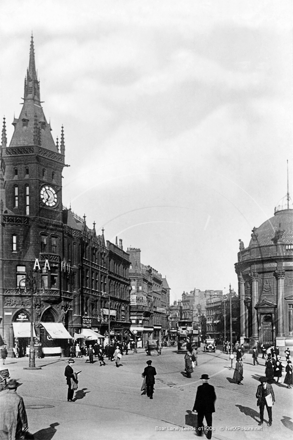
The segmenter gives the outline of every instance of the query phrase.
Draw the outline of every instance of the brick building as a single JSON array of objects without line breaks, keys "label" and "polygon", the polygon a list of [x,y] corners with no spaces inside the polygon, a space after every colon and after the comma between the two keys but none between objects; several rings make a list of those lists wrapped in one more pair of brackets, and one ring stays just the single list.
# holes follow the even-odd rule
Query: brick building
[{"label": "brick building", "polygon": [[40,94],[40,84],[37,78],[33,38],[31,38],[28,70],[25,78],[23,103],[19,118],[13,120],[14,132],[8,146],[5,118],[3,122],[0,153],[0,202],[1,212],[0,235],[0,334],[8,345],[10,352],[14,344],[18,343],[23,354],[29,342],[30,333],[30,322],[34,322],[34,329],[37,339],[48,353],[54,352],[55,347],[65,352],[72,336],[85,328],[104,333],[109,331],[121,338],[130,327],[129,314],[129,256],[122,247],[104,240],[104,230],[98,235],[94,223],[91,229],[86,223],[86,217],[81,218],[68,209],[64,208],[62,202],[62,172],[65,165],[65,139],[63,126],[61,130],[60,139],[54,141],[51,132],[51,127],[44,114]]}]

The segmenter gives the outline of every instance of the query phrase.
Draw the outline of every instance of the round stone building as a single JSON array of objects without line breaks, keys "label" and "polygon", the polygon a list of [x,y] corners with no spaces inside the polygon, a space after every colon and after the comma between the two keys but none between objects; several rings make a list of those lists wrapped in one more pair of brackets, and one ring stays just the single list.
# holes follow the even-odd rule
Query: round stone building
[{"label": "round stone building", "polygon": [[240,239],[238,261],[235,265],[235,269],[238,276],[240,307],[240,330],[241,342],[247,341],[252,346],[263,343],[267,347],[273,345],[277,345],[282,353],[287,346],[293,347],[293,205],[288,194],[275,209],[274,215],[257,228],[253,228],[249,245],[247,248]]}]

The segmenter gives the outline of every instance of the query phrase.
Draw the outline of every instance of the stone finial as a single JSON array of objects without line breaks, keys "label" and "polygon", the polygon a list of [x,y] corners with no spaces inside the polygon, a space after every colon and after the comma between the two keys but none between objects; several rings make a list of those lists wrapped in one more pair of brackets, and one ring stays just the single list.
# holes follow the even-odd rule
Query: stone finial
[{"label": "stone finial", "polygon": [[6,120],[4,116],[3,121],[2,133],[1,140],[1,144],[4,149],[7,145],[7,139],[6,124]]}]

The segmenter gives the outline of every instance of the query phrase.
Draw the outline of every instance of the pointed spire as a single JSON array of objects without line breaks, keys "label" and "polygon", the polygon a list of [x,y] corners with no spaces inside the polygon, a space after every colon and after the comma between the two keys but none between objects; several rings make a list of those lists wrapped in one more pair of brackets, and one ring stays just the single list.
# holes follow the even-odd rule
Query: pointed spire
[{"label": "pointed spire", "polygon": [[31,37],[30,47],[29,62],[29,66],[27,71],[27,75],[25,79],[24,86],[24,99],[32,99],[37,101],[40,102],[40,91],[39,82],[37,76],[36,68],[35,63],[35,55],[33,35]]},{"label": "pointed spire", "polygon": [[60,146],[62,156],[63,155],[65,155],[65,142],[64,131],[64,127],[62,124],[61,131]]},{"label": "pointed spire", "polygon": [[7,144],[7,140],[6,125],[6,120],[4,116],[3,120],[3,124],[1,140],[1,144],[3,148],[6,148]]},{"label": "pointed spire", "polygon": [[59,139],[57,136],[56,141],[56,147],[58,152],[60,152],[59,145]]},{"label": "pointed spire", "polygon": [[289,209],[290,205],[290,197],[289,182],[289,175],[288,160],[287,161],[287,209]]},{"label": "pointed spire", "polygon": [[29,64],[28,73],[30,74],[30,78],[33,79],[37,79],[37,76],[35,62],[35,55],[34,46],[33,33],[31,36],[30,49]]}]

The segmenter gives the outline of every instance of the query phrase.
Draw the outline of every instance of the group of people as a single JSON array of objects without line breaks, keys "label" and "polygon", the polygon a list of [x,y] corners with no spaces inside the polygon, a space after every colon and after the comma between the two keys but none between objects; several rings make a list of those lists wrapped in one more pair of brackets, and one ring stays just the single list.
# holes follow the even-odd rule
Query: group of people
[{"label": "group of people", "polygon": [[100,363],[100,367],[106,365],[105,358],[108,358],[109,361],[115,361],[117,367],[122,366],[121,360],[124,353],[128,356],[128,344],[114,341],[104,347],[96,341],[94,344],[85,345],[81,346],[77,343],[71,348],[70,355],[73,360],[74,357],[78,358],[85,357],[87,362],[94,363],[94,359],[97,357]]},{"label": "group of people", "polygon": [[293,381],[292,374],[292,363],[290,355],[290,351],[287,347],[285,351],[286,361],[286,367],[282,363],[280,354],[275,355],[275,353],[268,353],[267,358],[265,364],[265,375],[269,384],[275,382],[279,383],[281,378],[283,374],[283,370],[285,370],[284,384],[287,385],[287,388],[291,388],[293,384],[292,379]]}]

